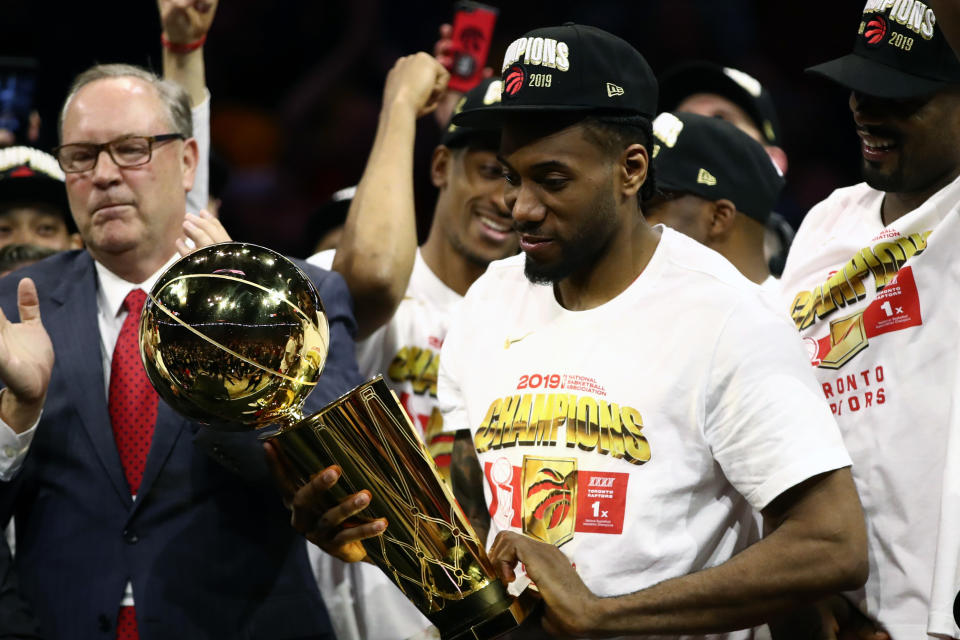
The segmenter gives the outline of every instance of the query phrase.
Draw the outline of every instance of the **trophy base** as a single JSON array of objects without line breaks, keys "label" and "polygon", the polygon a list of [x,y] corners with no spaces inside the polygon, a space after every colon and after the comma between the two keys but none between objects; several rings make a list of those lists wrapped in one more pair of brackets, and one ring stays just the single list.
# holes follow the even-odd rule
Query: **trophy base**
[{"label": "trophy base", "polygon": [[426,614],[428,618],[438,629],[442,640],[493,640],[518,627],[526,616],[527,612],[520,599],[515,599],[508,595],[502,583],[494,580],[485,587],[461,600],[448,602],[446,607],[440,612]]}]

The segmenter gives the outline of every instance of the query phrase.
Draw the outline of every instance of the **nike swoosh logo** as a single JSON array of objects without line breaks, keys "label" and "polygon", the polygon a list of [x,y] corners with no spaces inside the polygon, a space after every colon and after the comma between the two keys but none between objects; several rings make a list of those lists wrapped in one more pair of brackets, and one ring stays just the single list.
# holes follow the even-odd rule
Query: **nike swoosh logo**
[{"label": "nike swoosh logo", "polygon": [[509,338],[505,340],[504,349],[508,349],[513,344],[521,341],[532,334],[534,332],[532,331],[516,339],[509,339]]}]

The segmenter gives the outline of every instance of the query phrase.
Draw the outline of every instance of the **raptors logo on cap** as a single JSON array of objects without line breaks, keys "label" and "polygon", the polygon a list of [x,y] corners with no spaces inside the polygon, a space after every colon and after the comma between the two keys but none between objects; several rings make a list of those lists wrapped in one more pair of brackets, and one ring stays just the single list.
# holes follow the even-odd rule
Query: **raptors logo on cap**
[{"label": "raptors logo on cap", "polygon": [[881,16],[876,16],[869,21],[866,25],[863,34],[868,45],[876,46],[882,42],[887,32],[887,24],[885,19]]},{"label": "raptors logo on cap", "polygon": [[526,75],[524,68],[520,64],[515,64],[508,68],[503,77],[503,92],[508,96],[515,96],[519,90],[523,87]]}]

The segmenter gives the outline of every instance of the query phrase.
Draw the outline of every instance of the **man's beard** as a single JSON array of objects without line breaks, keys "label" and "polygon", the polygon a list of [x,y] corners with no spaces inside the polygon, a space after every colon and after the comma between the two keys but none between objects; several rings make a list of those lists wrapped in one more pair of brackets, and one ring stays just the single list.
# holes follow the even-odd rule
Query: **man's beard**
[{"label": "man's beard", "polygon": [[920,156],[904,156],[902,150],[899,162],[892,172],[886,173],[877,171],[865,159],[862,166],[862,174],[865,182],[872,188],[886,193],[905,194],[916,194],[936,190],[938,184],[942,186],[951,179],[950,175],[955,175],[956,167],[943,161],[941,157],[931,154]]},{"label": "man's beard", "polygon": [[897,163],[889,174],[875,167],[872,162],[865,158],[861,158],[861,168],[864,181],[872,188],[880,191],[897,193],[906,190],[904,171],[905,161],[903,143],[903,137],[897,130],[886,127],[870,127],[867,131],[873,135],[892,140],[896,144],[897,154]]},{"label": "man's beard", "polygon": [[[569,277],[586,271],[598,261],[599,257],[606,249],[613,236],[613,230],[616,226],[618,216],[613,197],[609,190],[605,190],[593,201],[591,216],[576,232],[573,237],[561,244],[561,256],[558,261],[548,264],[538,264],[527,254],[524,272],[528,280],[535,284],[555,284]],[[524,228],[515,226],[519,232],[524,232]],[[536,229],[530,228],[526,231],[532,232]]]},{"label": "man's beard", "polygon": [[886,173],[874,169],[869,161],[863,160],[862,169],[862,175],[864,180],[870,187],[879,191],[891,193],[899,193],[907,191],[903,169],[903,163],[898,164],[892,173]]}]

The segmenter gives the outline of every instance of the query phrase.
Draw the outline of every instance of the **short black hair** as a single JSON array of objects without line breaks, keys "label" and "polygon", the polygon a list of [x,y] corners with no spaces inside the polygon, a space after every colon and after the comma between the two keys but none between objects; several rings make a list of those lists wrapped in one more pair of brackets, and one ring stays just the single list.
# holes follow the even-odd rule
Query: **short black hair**
[{"label": "short black hair", "polygon": [[639,115],[605,115],[591,114],[580,122],[588,139],[611,156],[618,156],[628,145],[639,143],[648,151],[649,160],[646,178],[639,193],[641,205],[656,195],[656,184],[653,157],[653,140],[652,123],[650,119]]},{"label": "short black hair", "polygon": [[452,137],[447,142],[441,142],[442,145],[452,150],[465,149],[498,152],[500,144],[500,130],[488,131],[479,130],[471,130],[456,138]]}]

